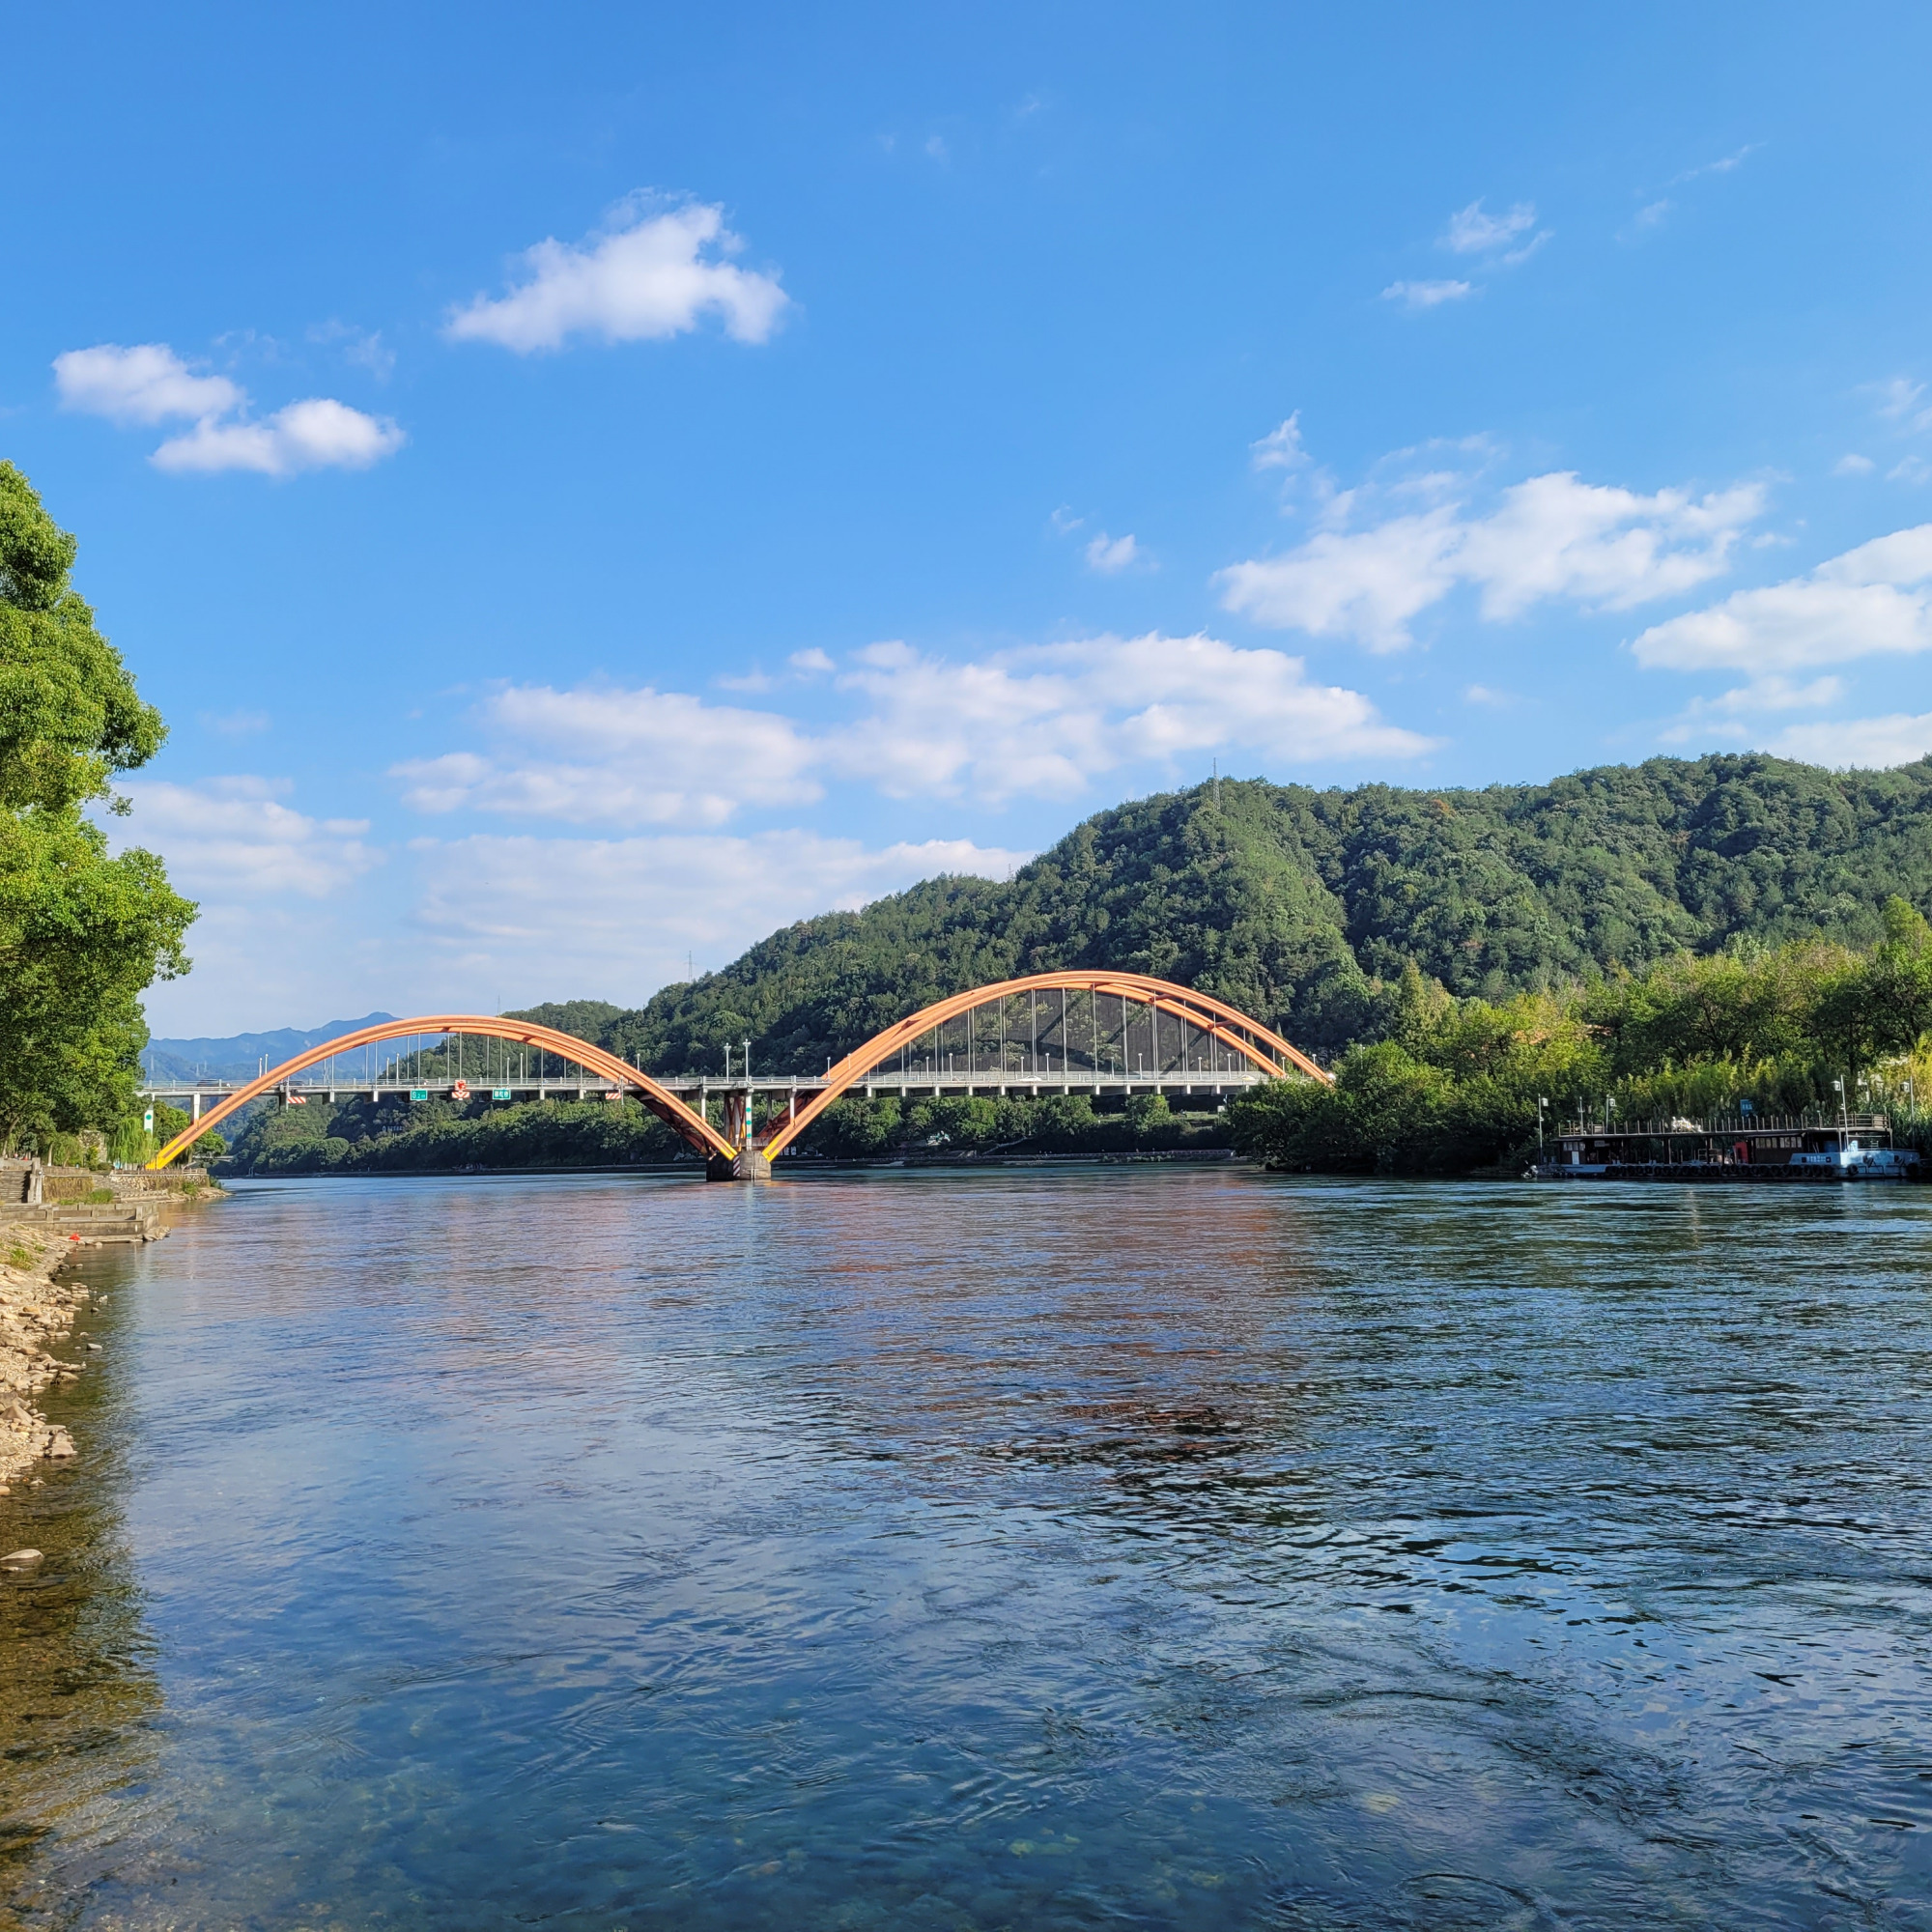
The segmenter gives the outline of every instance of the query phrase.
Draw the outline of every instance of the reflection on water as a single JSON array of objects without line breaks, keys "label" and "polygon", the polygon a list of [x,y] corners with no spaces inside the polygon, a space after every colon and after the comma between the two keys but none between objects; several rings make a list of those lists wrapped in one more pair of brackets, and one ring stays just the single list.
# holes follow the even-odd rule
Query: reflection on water
[{"label": "reflection on water", "polygon": [[0,1534],[49,1550],[40,1577],[0,1579],[0,1896],[25,1925],[789,1927],[1932,1925],[1927,1237],[1932,1197],[1914,1189],[1779,1194],[1311,1183],[1222,1171],[830,1177],[754,1190],[639,1179],[270,1183],[201,1214],[157,1248],[100,1259],[102,1365],[67,1406],[84,1463],[1,1507]]},{"label": "reflection on water", "polygon": [[[135,1574],[118,1506],[127,1474],[117,1376],[85,1375],[77,1391],[57,1402],[62,1418],[80,1438],[101,1446],[86,1478],[68,1463],[43,1463],[38,1476],[15,1477],[11,1497],[0,1498],[0,1548],[38,1548],[45,1556],[39,1571],[0,1575],[0,1926],[13,1924],[9,1906],[66,1901],[88,1887],[122,1854],[141,1782],[156,1759],[148,1729],[162,1705],[151,1644],[140,1625]],[[79,1360],[84,1337],[113,1333],[112,1310],[84,1311],[64,1352]]]}]

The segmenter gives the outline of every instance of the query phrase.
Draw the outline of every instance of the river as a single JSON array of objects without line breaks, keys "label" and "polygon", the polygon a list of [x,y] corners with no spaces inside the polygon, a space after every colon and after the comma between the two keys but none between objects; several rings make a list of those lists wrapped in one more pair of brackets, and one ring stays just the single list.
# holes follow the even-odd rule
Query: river
[{"label": "river", "polygon": [[156,1246],[91,1257],[93,1367],[51,1404],[83,1457],[0,1503],[0,1546],[44,1548],[39,1572],[0,1577],[0,1924],[104,1927],[761,1928],[1932,1926],[1932,1191],[1318,1182],[1228,1168],[830,1175],[754,1189],[661,1177],[246,1182]]}]

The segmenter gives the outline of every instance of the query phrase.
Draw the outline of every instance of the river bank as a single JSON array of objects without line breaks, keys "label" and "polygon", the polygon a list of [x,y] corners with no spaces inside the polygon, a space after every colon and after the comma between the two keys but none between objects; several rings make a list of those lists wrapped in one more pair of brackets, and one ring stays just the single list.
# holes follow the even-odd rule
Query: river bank
[{"label": "river bank", "polygon": [[33,1404],[41,1391],[80,1375],[80,1368],[56,1356],[51,1347],[68,1339],[91,1293],[84,1286],[55,1279],[74,1246],[69,1236],[14,1223],[0,1223],[0,1495],[30,1473],[42,1460],[70,1458],[76,1452],[66,1429],[47,1423]]}]

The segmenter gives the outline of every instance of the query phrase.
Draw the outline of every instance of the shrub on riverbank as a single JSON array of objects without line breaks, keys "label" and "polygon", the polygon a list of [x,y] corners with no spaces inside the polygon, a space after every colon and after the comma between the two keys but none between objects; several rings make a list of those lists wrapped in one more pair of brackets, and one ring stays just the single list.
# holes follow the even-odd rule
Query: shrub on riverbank
[{"label": "shrub on riverbank", "polygon": [[254,1117],[236,1141],[227,1172],[264,1174],[404,1172],[479,1166],[509,1169],[648,1164],[679,1158],[687,1150],[681,1138],[635,1102],[585,1101],[492,1106],[487,1100],[457,1108],[441,1100],[406,1106],[364,1099],[339,1106],[267,1107]]},{"label": "shrub on riverbank", "polygon": [[[694,1157],[681,1137],[636,1102],[490,1103],[376,1103],[363,1098],[341,1106],[262,1107],[238,1136],[226,1171],[263,1175],[400,1172],[482,1167],[507,1169],[650,1164]],[[1086,1096],[944,1096],[902,1105],[896,1098],[843,1097],[801,1136],[800,1153],[838,1159],[889,1158],[930,1152],[1097,1153],[1226,1146],[1229,1133],[1224,1116],[1175,1114],[1161,1096],[1142,1094],[1117,1112],[1097,1112]]]},{"label": "shrub on riverbank", "polygon": [[1098,1111],[1087,1094],[924,1097],[905,1105],[891,1096],[870,1101],[849,1095],[835,1103],[800,1136],[803,1148],[832,1158],[892,1157],[904,1153],[948,1151],[980,1153],[1101,1153],[1215,1148],[1230,1144],[1224,1116],[1176,1113],[1161,1094],[1135,1094],[1118,1111]]}]

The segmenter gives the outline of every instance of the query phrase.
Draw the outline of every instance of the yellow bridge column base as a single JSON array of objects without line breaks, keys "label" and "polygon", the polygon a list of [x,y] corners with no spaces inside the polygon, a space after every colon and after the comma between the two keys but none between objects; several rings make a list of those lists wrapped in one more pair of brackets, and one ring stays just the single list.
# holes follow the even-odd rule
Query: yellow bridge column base
[{"label": "yellow bridge column base", "polygon": [[772,1178],[772,1163],[763,1152],[753,1148],[744,1148],[728,1160],[721,1155],[712,1156],[707,1162],[707,1181],[749,1181],[756,1183],[768,1182]]}]

